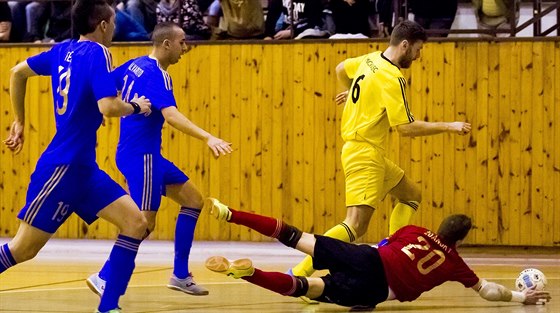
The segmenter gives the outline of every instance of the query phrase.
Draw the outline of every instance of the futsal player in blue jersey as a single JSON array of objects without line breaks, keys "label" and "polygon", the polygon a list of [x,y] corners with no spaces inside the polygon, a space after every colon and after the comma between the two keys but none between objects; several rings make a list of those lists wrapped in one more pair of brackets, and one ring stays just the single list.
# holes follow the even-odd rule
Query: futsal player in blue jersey
[{"label": "futsal player in blue jersey", "polygon": [[17,264],[33,258],[72,213],[76,213],[88,224],[100,217],[114,224],[121,230],[110,256],[113,270],[107,277],[107,284],[97,312],[121,312],[118,303],[119,297],[124,294],[134,268],[134,262],[138,247],[147,230],[147,222],[130,196],[97,165],[95,159],[96,132],[104,116],[115,117],[135,114],[142,115],[151,113],[149,100],[136,96],[125,102],[119,98],[111,76],[111,56],[107,48],[113,38],[115,11],[103,0],[77,1],[73,8],[72,19],[80,35],[80,39],[59,44],[18,64],[11,70],[10,85],[10,97],[15,115],[9,136],[4,142],[9,149],[17,153],[23,148],[25,115],[24,107],[27,78],[38,75],[51,76],[56,124],[56,134],[39,159],[29,185],[25,205],[18,215],[21,222],[15,237],[8,243],[0,247],[0,273]]},{"label": "futsal player in blue jersey", "polygon": [[[175,24],[167,22],[156,25],[152,35],[153,47],[151,54],[131,60],[116,69],[113,73],[117,86],[121,91],[123,100],[127,101],[134,93],[142,94],[150,99],[152,106],[152,114],[148,116],[129,116],[121,118],[121,129],[116,158],[118,168],[126,178],[130,194],[148,221],[148,232],[153,231],[162,195],[169,197],[181,206],[177,219],[175,233],[175,253],[173,274],[167,286],[172,289],[194,295],[207,295],[208,291],[195,283],[187,265],[197,220],[203,205],[203,197],[197,188],[181,170],[161,155],[162,129],[165,120],[173,127],[184,133],[204,141],[212,151],[215,158],[232,152],[231,144],[210,134],[194,124],[178,110],[174,96],[171,78],[166,70],[171,64],[176,64],[187,49],[184,31]],[[113,259],[110,258],[100,272],[92,275],[87,280],[88,287],[99,295],[103,294],[104,284],[109,272],[113,271]]]}]

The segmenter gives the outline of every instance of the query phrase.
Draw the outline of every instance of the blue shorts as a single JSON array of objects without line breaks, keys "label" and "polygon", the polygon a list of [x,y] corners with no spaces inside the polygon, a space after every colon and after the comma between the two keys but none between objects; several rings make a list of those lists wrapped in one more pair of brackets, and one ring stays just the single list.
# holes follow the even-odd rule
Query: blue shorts
[{"label": "blue shorts", "polygon": [[81,218],[89,225],[97,219],[97,213],[116,200],[126,194],[123,188],[111,179],[105,172],[98,168],[96,164],[91,166],[83,165],[67,164],[65,165],[53,165],[37,166],[31,177],[31,181],[28,188],[25,207],[18,214],[19,219],[39,229],[49,233],[54,233],[74,211]]},{"label": "blue shorts", "polygon": [[141,210],[146,211],[158,211],[161,201],[161,196],[166,194],[165,185],[178,184],[183,184],[189,179],[179,168],[159,154],[149,154],[126,156],[118,154],[116,160],[117,166],[126,179],[130,194],[132,198]]}]

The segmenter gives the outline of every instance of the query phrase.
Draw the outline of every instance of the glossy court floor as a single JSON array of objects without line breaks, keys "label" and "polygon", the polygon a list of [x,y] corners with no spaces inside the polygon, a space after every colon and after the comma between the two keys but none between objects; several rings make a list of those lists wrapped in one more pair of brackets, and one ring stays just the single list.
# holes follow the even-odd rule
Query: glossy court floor
[{"label": "glossy court floor", "polygon": [[[256,267],[283,272],[301,258],[301,254],[276,243],[195,242],[191,258],[191,269],[197,282],[207,287],[211,291],[209,296],[191,296],[167,289],[165,285],[171,272],[173,249],[171,242],[146,241],[142,244],[137,261],[137,266],[126,294],[120,303],[126,313],[169,312],[192,312],[202,313],[225,312],[229,313],[246,312],[294,312],[309,313],[332,312],[348,312],[349,308],[329,304],[307,305],[294,298],[284,297],[244,282],[210,272],[203,267],[204,260],[211,255],[223,255],[229,258],[251,257]],[[17,266],[0,275],[0,312],[94,312],[99,299],[86,287],[84,279],[99,269],[111,249],[112,241],[51,240],[34,260]],[[447,283],[424,294],[416,301],[407,303],[389,302],[378,305],[374,312],[432,312],[529,313],[560,313],[560,257],[557,250],[534,253],[523,251],[492,250],[467,248],[460,250],[467,262],[480,276],[500,283],[514,289],[514,280],[520,270],[529,267],[540,268],[548,277],[548,289],[552,294],[553,300],[546,305],[526,306],[514,303],[486,302],[470,289],[466,289],[457,283]],[[0,245],[7,240],[0,238]]]}]

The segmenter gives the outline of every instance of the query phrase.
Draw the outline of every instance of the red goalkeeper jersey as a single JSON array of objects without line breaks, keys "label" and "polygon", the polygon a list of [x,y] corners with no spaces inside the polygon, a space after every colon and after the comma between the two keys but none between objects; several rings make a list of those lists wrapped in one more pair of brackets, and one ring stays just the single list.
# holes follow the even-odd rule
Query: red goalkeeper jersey
[{"label": "red goalkeeper jersey", "polygon": [[399,301],[413,301],[423,293],[447,281],[456,281],[462,283],[465,287],[469,288],[475,285],[479,279],[458,254],[454,247],[442,241],[436,234],[425,228],[414,226],[405,226],[393,234],[388,240],[388,244],[378,249],[383,263],[387,281]]}]

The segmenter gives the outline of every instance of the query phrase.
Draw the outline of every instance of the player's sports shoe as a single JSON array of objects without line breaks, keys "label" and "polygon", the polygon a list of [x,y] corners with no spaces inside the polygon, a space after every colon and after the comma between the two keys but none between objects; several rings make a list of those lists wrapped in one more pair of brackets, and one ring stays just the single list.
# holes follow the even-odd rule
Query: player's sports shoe
[{"label": "player's sports shoe", "polygon": [[119,308],[115,309],[114,309],[107,311],[102,312],[98,310],[97,310],[93,313],[120,313],[123,311]]},{"label": "player's sports shoe", "polygon": [[210,209],[209,213],[219,220],[229,221],[231,218],[231,212],[227,206],[218,200],[210,197],[205,200],[204,207],[209,207]]},{"label": "player's sports shoe", "polygon": [[90,290],[95,293],[99,296],[101,297],[103,295],[106,284],[106,281],[100,278],[98,273],[95,273],[86,279],[86,283]]},{"label": "player's sports shoe", "polygon": [[191,274],[184,279],[180,279],[172,275],[167,286],[169,288],[173,290],[180,291],[192,295],[198,295],[200,296],[209,294],[209,291],[203,287],[199,285],[197,285]]},{"label": "player's sports shoe", "polygon": [[224,257],[220,256],[212,256],[206,260],[205,265],[208,269],[212,271],[230,276],[237,279],[243,277],[252,276],[255,270],[250,259],[239,259],[231,262]]}]

